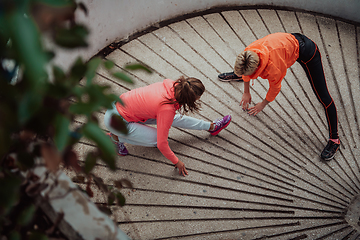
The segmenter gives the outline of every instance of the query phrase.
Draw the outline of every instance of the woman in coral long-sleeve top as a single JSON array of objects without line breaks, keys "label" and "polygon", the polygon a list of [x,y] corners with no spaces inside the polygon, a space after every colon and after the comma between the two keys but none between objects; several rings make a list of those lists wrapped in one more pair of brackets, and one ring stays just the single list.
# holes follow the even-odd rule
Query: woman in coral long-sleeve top
[{"label": "woman in coral long-sleeve top", "polygon": [[[183,115],[190,111],[191,112],[198,111],[200,107],[198,101],[205,90],[205,87],[199,79],[181,77],[175,81],[166,78],[163,82],[154,83],[148,86],[135,89],[125,93],[120,96],[121,100],[124,102],[124,106],[118,102],[113,104],[113,108],[108,110],[105,114],[104,121],[105,125],[110,131],[109,135],[115,144],[119,155],[123,156],[129,154],[124,144],[124,142],[136,145],[151,147],[158,147],[162,154],[174,164],[179,170],[179,174],[184,175],[188,173],[183,162],[178,159],[170,148],[168,142],[168,134],[171,126],[189,129],[209,131],[211,135],[216,135],[229,124],[232,116],[228,115],[223,118],[212,123]],[[129,133],[125,135],[115,129],[111,125],[111,118],[113,114],[121,116],[125,122]],[[148,124],[156,124],[157,128],[146,125]],[[176,114],[177,111],[183,114]]]},{"label": "woman in coral long-sleeve top", "polygon": [[[262,111],[269,102],[273,101],[280,91],[281,87],[281,80],[285,77],[287,69],[297,61],[303,68],[315,94],[324,107],[329,129],[329,140],[320,157],[326,160],[331,160],[340,146],[340,142],[338,134],[338,119],[335,104],[328,90],[321,60],[321,56],[317,46],[314,42],[302,34],[296,33],[292,34],[288,33],[274,33],[256,41],[251,44],[237,57],[234,68],[234,72],[230,73],[223,73],[218,76],[221,81],[244,80],[244,92],[240,104],[244,110],[248,110],[249,115],[255,115]],[[255,79],[258,77],[269,80],[269,89],[265,99],[261,102],[250,108],[251,98],[249,83],[251,79]]]}]

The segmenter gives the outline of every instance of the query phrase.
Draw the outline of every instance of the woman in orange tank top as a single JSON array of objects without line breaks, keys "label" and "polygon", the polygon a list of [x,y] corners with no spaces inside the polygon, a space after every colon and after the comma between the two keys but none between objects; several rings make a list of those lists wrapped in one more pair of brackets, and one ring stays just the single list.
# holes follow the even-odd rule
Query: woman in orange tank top
[{"label": "woman in orange tank top", "polygon": [[[340,146],[340,142],[338,134],[338,125],[337,110],[328,90],[321,60],[321,56],[317,46],[314,42],[302,34],[296,33],[292,34],[288,33],[274,33],[256,41],[251,44],[237,57],[234,68],[234,72],[230,73],[223,73],[218,76],[221,81],[240,80],[244,80],[244,92],[240,104],[244,110],[247,110],[249,114],[254,116],[263,110],[267,104],[274,100],[280,91],[281,87],[281,80],[285,77],[287,69],[297,61],[303,68],[316,96],[324,108],[328,124],[329,134],[329,139],[327,144],[321,154],[321,158],[327,161],[332,159]],[[264,100],[254,106],[249,108],[251,101],[251,97],[249,83],[251,79],[255,79],[258,77],[269,80],[269,89]]]}]

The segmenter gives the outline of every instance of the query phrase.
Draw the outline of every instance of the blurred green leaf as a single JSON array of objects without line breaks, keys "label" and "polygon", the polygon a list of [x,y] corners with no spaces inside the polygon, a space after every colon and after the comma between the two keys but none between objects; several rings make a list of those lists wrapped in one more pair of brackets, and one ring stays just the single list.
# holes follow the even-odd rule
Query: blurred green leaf
[{"label": "blurred green leaf", "polygon": [[53,66],[53,75],[54,73],[55,82],[61,83],[62,82],[65,80],[66,76],[64,72],[61,68],[57,66]]},{"label": "blurred green leaf", "polygon": [[75,84],[83,78],[86,72],[87,68],[82,59],[79,57],[72,66],[71,71],[70,69],[71,76],[73,79],[73,81],[76,81]]},{"label": "blurred green leaf", "polygon": [[64,7],[75,6],[75,3],[73,1],[65,0],[31,0],[34,2],[41,3],[45,4],[50,5],[53,7]]},{"label": "blurred green leaf", "polygon": [[84,168],[84,172],[87,174],[89,174],[92,170],[96,164],[96,160],[97,160],[95,155],[93,155],[95,154],[91,152],[87,154],[85,161]]},{"label": "blurred green leaf", "polygon": [[[11,145],[11,140],[10,135],[11,137],[11,131],[8,130],[10,129],[5,129],[6,126],[2,125],[0,125],[0,156],[2,156],[7,153]],[[1,116],[5,116],[7,115],[3,115]]]},{"label": "blurred green leaf", "polygon": [[55,56],[55,53],[51,51],[45,51],[45,55],[47,59],[47,61],[51,61]]},{"label": "blurred green leaf", "polygon": [[8,16],[6,20],[11,39],[18,55],[18,59],[23,65],[24,75],[32,84],[28,86],[33,89],[37,89],[41,84],[45,82],[47,75],[45,68],[48,59],[47,55],[43,50],[41,46],[40,34],[33,20],[29,17],[25,17],[22,11],[18,10],[11,13],[6,16]]},{"label": "blurred green leaf", "polygon": [[116,101],[114,102],[119,102],[123,105],[124,105],[122,101],[118,95],[112,94],[108,94],[107,97],[112,100],[112,102]]},{"label": "blurred green leaf", "polygon": [[103,179],[94,175],[92,175],[92,177],[94,181],[94,182],[100,190],[104,192],[104,193],[108,193],[109,190],[107,186],[104,182]]},{"label": "blurred green leaf", "polygon": [[121,116],[115,114],[111,116],[110,122],[110,126],[124,134],[127,134],[128,132],[128,130],[125,122]]},{"label": "blurred green leaf", "polygon": [[114,181],[114,184],[116,188],[121,189],[125,186],[128,186],[129,188],[133,188],[133,186],[131,182],[127,179],[124,178],[119,180]]},{"label": "blurred green leaf", "polygon": [[[58,83],[58,82],[54,84],[48,84],[47,91],[46,95],[50,96],[55,99],[67,98],[70,95],[69,88],[70,85],[66,83],[65,84],[65,80],[63,83]],[[55,110],[55,108],[52,109]]]},{"label": "blurred green leaf", "polygon": [[[115,156],[117,155],[111,155],[111,156],[107,154],[103,153],[105,152],[100,151],[99,153],[99,157],[102,161],[108,165],[110,169],[114,171],[115,170],[116,170]],[[114,145],[113,142],[112,144]]]},{"label": "blurred green leaf", "polygon": [[9,240],[21,240],[21,236],[19,232],[15,231],[13,231],[9,234],[8,239]]},{"label": "blurred green leaf", "polygon": [[132,70],[142,70],[148,73],[152,73],[152,71],[147,67],[141,64],[129,64],[125,66],[125,69]]},{"label": "blurred green leaf", "polygon": [[[0,91],[4,90],[4,95],[2,92],[1,94],[2,100],[1,98],[0,104],[0,156],[4,156],[2,155],[8,152],[9,148],[12,143],[11,138],[12,132],[17,129],[18,125],[18,113],[13,109],[17,109],[17,104],[12,103],[17,97],[11,89],[1,84],[1,79],[0,81]],[[9,99],[5,94],[6,94],[10,94]],[[5,117],[1,117],[2,116],[7,116]]]},{"label": "blurred green leaf", "polygon": [[98,209],[102,212],[108,215],[111,215],[112,213],[111,209],[109,207],[103,206],[98,206]]},{"label": "blurred green leaf", "polygon": [[88,103],[78,102],[79,103],[75,103],[70,106],[69,109],[70,112],[76,114],[80,114],[87,115],[92,113],[94,108],[94,106],[93,105]]},{"label": "blurred green leaf", "polygon": [[28,225],[33,218],[34,214],[35,214],[36,208],[32,203],[31,205],[25,208],[21,213],[18,218],[18,224],[22,226],[24,226]]},{"label": "blurred green leaf", "polygon": [[111,74],[113,75],[113,76],[119,79],[129,83],[133,83],[132,79],[124,73],[120,72],[116,72]]},{"label": "blurred green leaf", "polygon": [[4,209],[4,212],[0,212],[6,214],[10,207],[14,206],[17,202],[19,198],[20,194],[20,188],[21,180],[18,178],[10,176],[9,176],[5,178],[0,178],[0,203],[0,207]]},{"label": "blurred green leaf", "polygon": [[98,147],[99,147],[104,158],[103,159],[110,168],[110,169],[115,170],[116,167],[114,158],[116,154],[114,145],[110,139],[99,127],[99,126],[92,122],[88,122],[83,128],[83,130],[84,136],[96,143]]},{"label": "blurred green leaf", "polygon": [[60,114],[57,114],[55,118],[55,132],[54,141],[57,148],[61,153],[65,148],[66,147],[70,136],[69,135],[69,130],[70,120],[66,117]]},{"label": "blurred green leaf", "polygon": [[92,80],[95,76],[96,75],[96,71],[102,60],[98,57],[92,59],[88,62],[87,67],[86,77],[87,79],[87,85],[90,85]]},{"label": "blurred green leaf", "polygon": [[115,65],[115,63],[114,62],[110,60],[106,60],[105,62],[104,60],[104,66],[108,69],[110,69],[114,67]]},{"label": "blurred green leaf", "polygon": [[112,192],[110,192],[108,196],[108,205],[112,205],[114,203],[115,199],[116,198],[114,193]]},{"label": "blurred green leaf", "polygon": [[88,45],[85,39],[86,38],[88,34],[88,30],[84,26],[78,25],[74,25],[69,28],[69,29],[65,28],[61,28],[56,31],[55,38],[55,42],[60,46],[68,48],[72,48],[87,47]]},{"label": "blurred green leaf", "polygon": [[34,231],[36,232],[32,232],[29,237],[28,239],[31,240],[46,240],[50,239],[44,234],[39,232]]},{"label": "blurred green leaf", "polygon": [[117,201],[117,205],[120,206],[124,206],[126,201],[125,197],[119,192],[115,192],[115,194]]},{"label": "blurred green leaf", "polygon": [[[88,115],[92,114],[92,113],[100,110],[104,107],[108,109],[109,108],[111,108],[111,103],[115,100],[119,100],[119,98],[114,95],[106,95],[105,92],[109,87],[107,86],[101,86],[94,84],[90,84],[92,85],[85,86],[80,89],[79,87],[76,94],[79,100],[80,98],[81,100],[81,96],[86,94],[87,96],[86,102],[84,102],[80,101],[71,105],[69,109],[72,113],[77,114],[81,114]],[[75,87],[73,91],[76,89]]]},{"label": "blurred green leaf", "polygon": [[19,165],[20,169],[25,170],[34,166],[34,156],[25,150],[21,151],[18,150],[17,153],[18,163],[18,167]]},{"label": "blurred green leaf", "polygon": [[79,86],[75,86],[75,87],[71,89],[72,93],[79,99],[80,99],[85,90],[84,88]]},{"label": "blurred green leaf", "polygon": [[18,116],[19,124],[23,124],[31,118],[32,118],[35,113],[39,110],[42,104],[42,96],[36,93],[37,92],[27,91],[19,103]]},{"label": "blurred green leaf", "polygon": [[78,143],[82,136],[82,132],[81,134],[80,129],[76,129],[75,131],[72,131],[69,133],[70,137],[68,145],[70,147],[76,144],[77,143]]},{"label": "blurred green leaf", "polygon": [[77,175],[72,178],[71,179],[73,182],[78,183],[85,184],[85,176],[79,175]]},{"label": "blurred green leaf", "polygon": [[93,104],[96,110],[98,110],[103,106],[111,107],[110,106],[112,99],[110,99],[106,96],[105,91],[110,87],[106,86],[92,85],[86,87],[87,93],[89,94],[90,100],[89,102]]}]

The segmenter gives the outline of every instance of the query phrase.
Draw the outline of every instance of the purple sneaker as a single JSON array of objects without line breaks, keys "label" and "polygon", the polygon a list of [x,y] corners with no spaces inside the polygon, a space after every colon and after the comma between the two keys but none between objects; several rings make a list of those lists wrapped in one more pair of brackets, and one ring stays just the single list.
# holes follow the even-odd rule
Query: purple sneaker
[{"label": "purple sneaker", "polygon": [[112,133],[107,133],[107,134],[115,145],[117,152],[118,155],[122,156],[126,156],[128,153],[128,151],[125,146],[124,143],[120,142],[116,142],[112,137]]},{"label": "purple sneaker", "polygon": [[227,115],[221,119],[216,120],[213,122],[215,125],[215,126],[214,130],[210,131],[209,131],[213,136],[217,135],[220,131],[228,126],[231,121],[231,115]]}]

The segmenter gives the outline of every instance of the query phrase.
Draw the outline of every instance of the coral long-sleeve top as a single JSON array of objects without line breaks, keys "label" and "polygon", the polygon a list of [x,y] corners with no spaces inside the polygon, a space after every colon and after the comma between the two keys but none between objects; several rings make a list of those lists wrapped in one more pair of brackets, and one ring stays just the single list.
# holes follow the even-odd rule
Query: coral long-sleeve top
[{"label": "coral long-sleeve top", "polygon": [[164,81],[152,84],[145,87],[138,88],[125,93],[120,96],[125,105],[124,107],[120,103],[116,103],[116,107],[121,116],[128,122],[144,122],[149,119],[157,119],[157,147],[165,157],[175,164],[179,161],[178,159],[170,148],[168,142],[168,134],[171,126],[177,109],[179,108],[177,104],[163,104],[170,99],[174,99],[174,94],[173,87],[174,81],[166,78]]},{"label": "coral long-sleeve top", "polygon": [[269,83],[269,89],[267,93],[266,98],[269,102],[273,101],[280,91],[281,87],[281,81],[285,76],[288,68],[293,65],[299,56],[299,43],[293,35],[289,33],[276,33],[268,35],[254,42],[247,47],[246,47],[244,51],[250,50],[258,54],[260,61],[259,65],[256,71],[251,75],[242,77],[245,82],[248,82],[252,79],[256,79],[258,76],[264,79],[268,79]]}]

